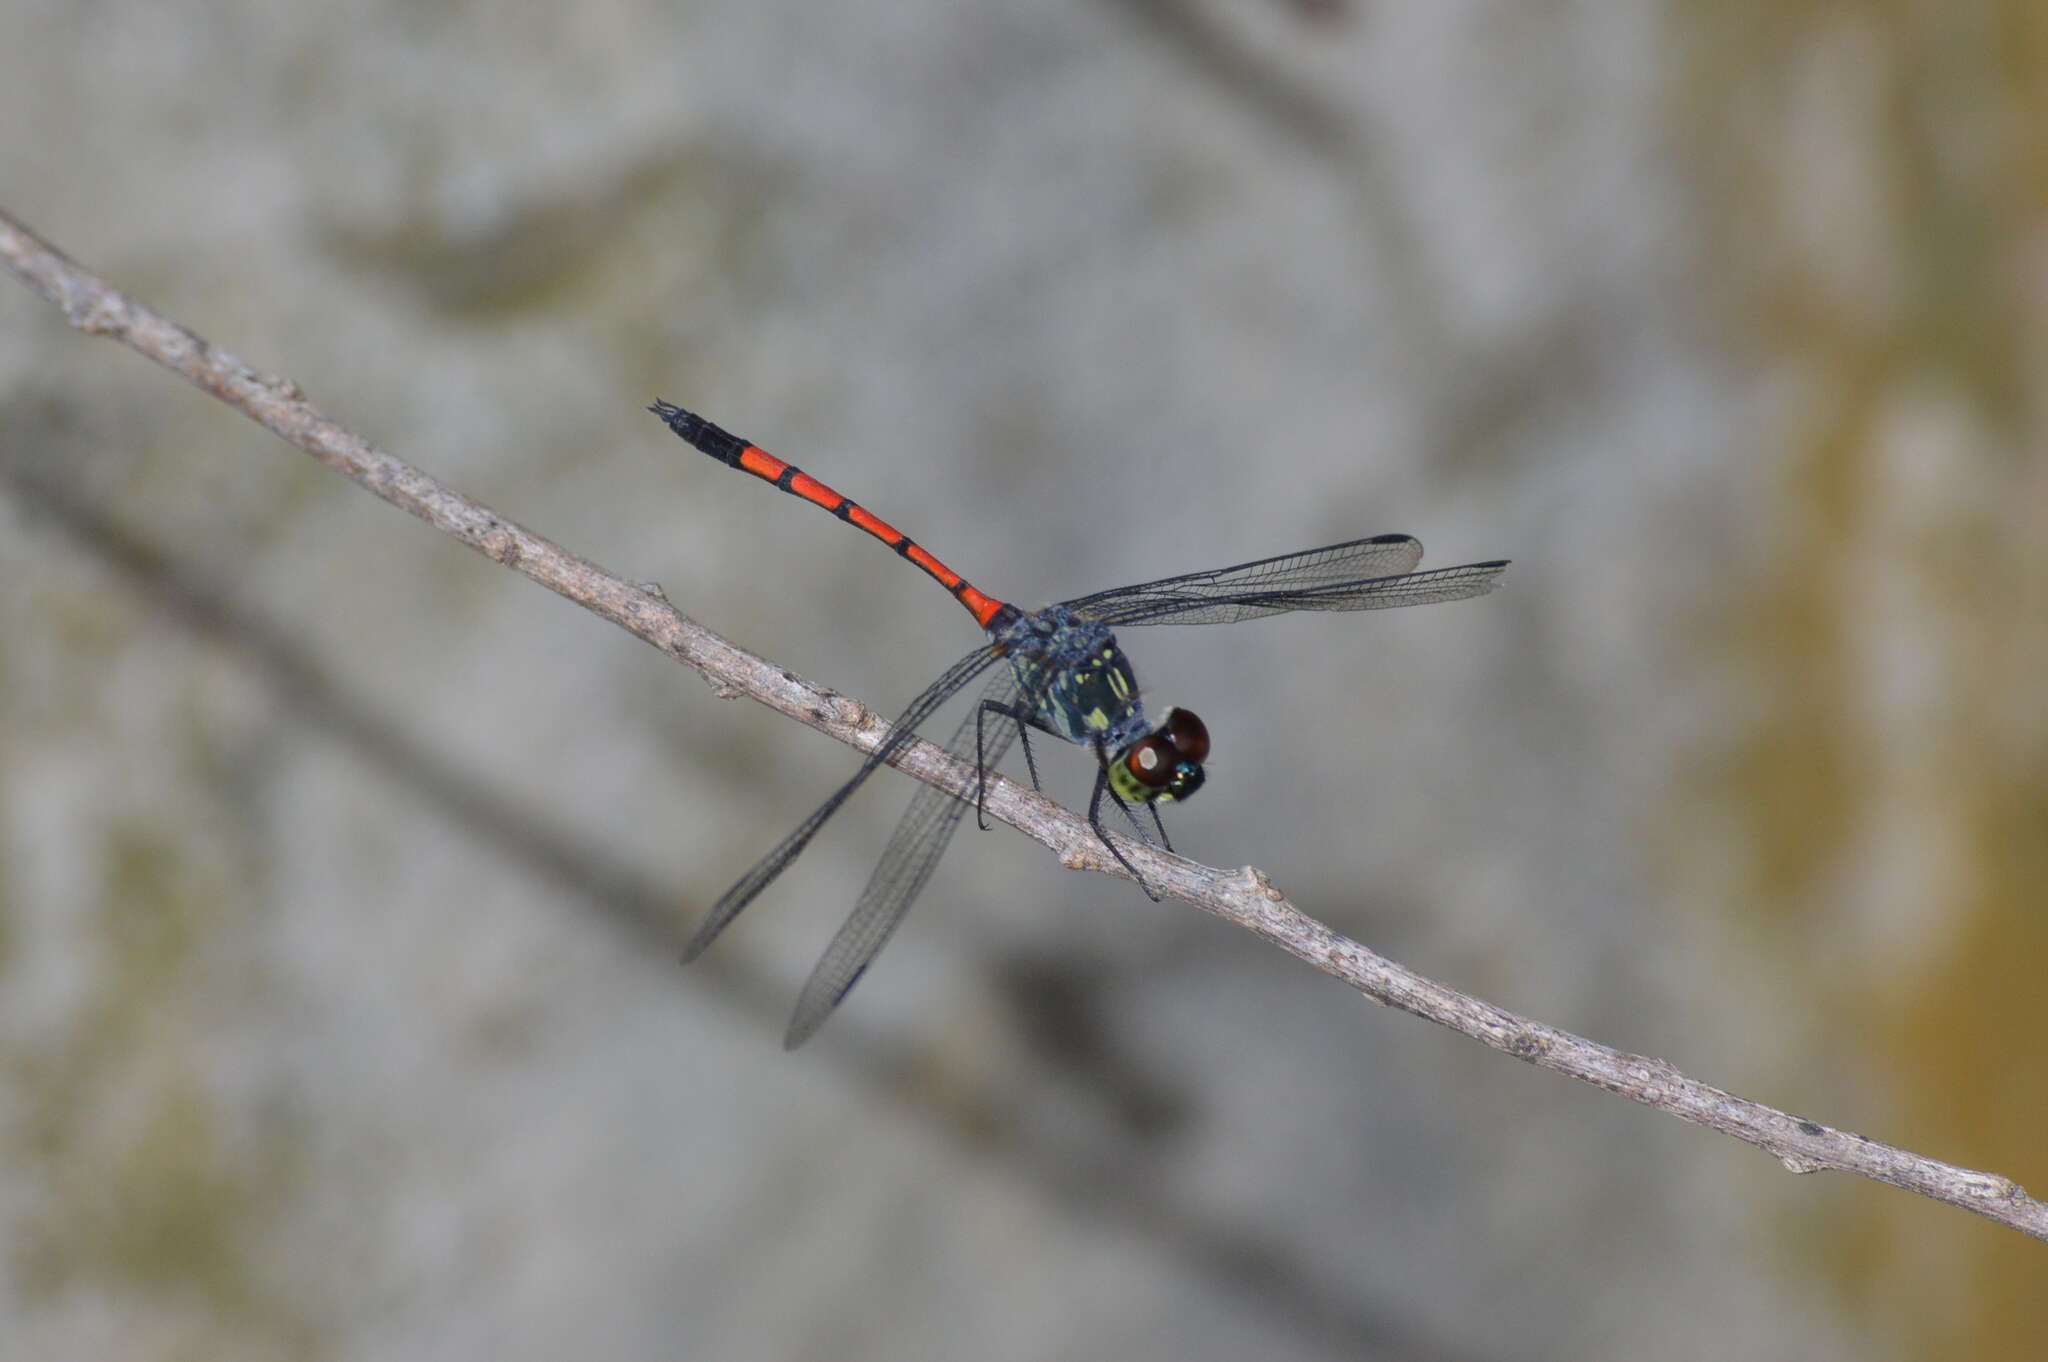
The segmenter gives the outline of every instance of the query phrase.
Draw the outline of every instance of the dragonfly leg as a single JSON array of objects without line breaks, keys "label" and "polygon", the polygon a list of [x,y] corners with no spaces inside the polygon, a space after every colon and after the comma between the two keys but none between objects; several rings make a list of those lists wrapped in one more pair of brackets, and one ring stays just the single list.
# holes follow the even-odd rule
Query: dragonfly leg
[{"label": "dragonfly leg", "polygon": [[1097,776],[1089,807],[1089,824],[1117,862],[1125,868],[1148,898],[1155,902],[1161,901],[1161,896],[1155,893],[1142,875],[1112,842],[1101,820],[1100,811],[1105,793],[1130,818],[1130,811],[1124,800],[1110,787],[1108,777],[1108,756],[1098,738],[1096,745],[1099,762]]},{"label": "dragonfly leg", "polygon": [[1042,794],[1042,789],[1028,735],[1029,726],[1021,714],[1016,714],[1018,725],[1018,733],[1034,792]]},{"label": "dragonfly leg", "polygon": [[1169,852],[1173,851],[1168,835],[1164,827],[1157,802],[1148,802],[1147,806],[1159,834],[1161,845]]},{"label": "dragonfly leg", "polygon": [[1043,793],[1028,735],[1029,728],[1035,726],[1046,732],[1053,731],[1021,704],[1005,704],[991,700],[983,700],[976,715],[976,739],[978,782],[976,807],[978,828],[983,831],[990,830],[983,811],[987,773],[986,764],[980,760],[984,745],[982,722],[984,713],[992,712],[1016,722],[1034,792]]},{"label": "dragonfly leg", "polygon": [[[1105,784],[1108,756],[1106,750],[1098,750],[1098,757],[1103,763],[1102,772],[1104,776],[1106,793],[1124,815],[1139,840],[1151,845],[1152,837],[1143,827],[1126,801],[1119,795],[1114,786]],[[1157,805],[1148,802],[1147,806],[1152,812],[1156,823],[1158,823]],[[1165,836],[1162,823],[1160,826],[1161,838]],[[1166,849],[1171,850],[1170,844]]]},{"label": "dragonfly leg", "polygon": [[1001,706],[992,701],[983,700],[975,713],[977,785],[976,810],[978,829],[984,831],[990,830],[984,813],[988,766],[984,755],[986,750],[983,725],[984,712],[992,709],[1005,713]]}]

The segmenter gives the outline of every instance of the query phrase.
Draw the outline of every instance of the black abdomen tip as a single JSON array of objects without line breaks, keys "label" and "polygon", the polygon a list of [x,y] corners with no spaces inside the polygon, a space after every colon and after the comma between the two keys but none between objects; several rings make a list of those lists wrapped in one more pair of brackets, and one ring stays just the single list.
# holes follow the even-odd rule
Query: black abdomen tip
[{"label": "black abdomen tip", "polygon": [[656,415],[679,437],[698,450],[731,466],[739,467],[739,456],[749,443],[742,438],[735,436],[687,410],[658,398],[647,410]]}]

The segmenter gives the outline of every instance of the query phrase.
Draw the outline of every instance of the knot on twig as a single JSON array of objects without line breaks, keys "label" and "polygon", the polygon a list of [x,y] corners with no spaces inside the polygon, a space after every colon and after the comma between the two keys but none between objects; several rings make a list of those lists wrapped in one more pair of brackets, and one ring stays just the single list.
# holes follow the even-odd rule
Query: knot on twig
[{"label": "knot on twig", "polygon": [[265,373],[215,348],[225,362],[228,376],[244,384],[254,387],[273,400],[289,403],[303,403],[305,395],[299,385],[293,380]]},{"label": "knot on twig", "polygon": [[1065,869],[1078,871],[1103,870],[1103,858],[1093,850],[1095,843],[1091,838],[1072,841],[1059,853],[1059,863]]},{"label": "knot on twig", "polygon": [[1285,896],[1272,882],[1267,873],[1255,866],[1246,865],[1240,868],[1239,875],[1253,894],[1273,902],[1282,901]]},{"label": "knot on twig", "polygon": [[1980,1200],[2016,1201],[2025,1199],[2026,1195],[2023,1187],[2012,1179],[1997,1174],[1973,1172],[1966,1176],[1962,1190],[1970,1197]]},{"label": "knot on twig", "polygon": [[518,537],[503,525],[496,525],[479,538],[479,547],[491,559],[508,567],[516,567],[521,560],[522,555]]},{"label": "knot on twig", "polygon": [[110,289],[68,285],[63,291],[61,306],[69,323],[85,334],[125,339],[128,335],[130,320],[125,297]]}]

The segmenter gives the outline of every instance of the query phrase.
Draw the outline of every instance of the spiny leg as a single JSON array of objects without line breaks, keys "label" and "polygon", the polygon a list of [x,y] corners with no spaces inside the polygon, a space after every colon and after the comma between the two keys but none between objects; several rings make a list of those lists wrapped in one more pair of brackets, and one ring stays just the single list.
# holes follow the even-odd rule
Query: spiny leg
[{"label": "spiny leg", "polygon": [[1173,851],[1168,835],[1164,827],[1157,801],[1150,801],[1147,805],[1159,833],[1161,845],[1169,852]]},{"label": "spiny leg", "polygon": [[[1124,815],[1141,843],[1151,844],[1150,834],[1146,833],[1127,803],[1116,790],[1113,785],[1107,784],[1107,774],[1111,758],[1102,740],[1098,737],[1094,742],[1094,750],[1098,759],[1099,773],[1103,779],[1105,789],[1110,798]],[[1156,807],[1148,802],[1148,807],[1153,808],[1156,821],[1157,817]],[[1161,828],[1162,838],[1164,834],[1162,824]]]},{"label": "spiny leg", "polygon": [[1016,718],[1018,726],[1018,735],[1026,760],[1028,772],[1035,792],[1042,793],[1042,788],[1028,736],[1028,723],[1022,712],[1013,708],[1012,717]]},{"label": "spiny leg", "polygon": [[[1151,835],[1145,832],[1141,824],[1137,819],[1134,812],[1113,786],[1107,786],[1106,791],[1110,799],[1124,815],[1127,821],[1134,830],[1140,843],[1151,845]],[[1148,803],[1147,808],[1153,807]]]},{"label": "spiny leg", "polygon": [[1018,736],[1022,744],[1034,792],[1043,793],[1028,735],[1028,726],[1036,726],[1049,733],[1054,732],[1019,702],[1005,703],[993,700],[983,700],[976,711],[976,742],[978,777],[976,808],[978,829],[984,831],[990,830],[983,813],[988,770],[988,764],[980,758],[984,750],[983,713],[993,712],[1016,722]]},{"label": "spiny leg", "polygon": [[1097,776],[1089,807],[1089,822],[1099,839],[1115,859],[1131,876],[1148,898],[1155,902],[1161,901],[1161,896],[1153,892],[1143,876],[1111,840],[1099,816],[1103,797],[1106,792],[1128,816],[1129,811],[1123,800],[1109,787],[1107,757],[1098,738],[1096,745],[1099,761]]},{"label": "spiny leg", "polygon": [[975,805],[978,829],[984,831],[990,830],[985,815],[985,798],[989,764],[986,758],[986,744],[984,735],[983,716],[990,708],[1006,713],[996,701],[982,700],[975,710],[975,741],[977,776],[977,787]]}]

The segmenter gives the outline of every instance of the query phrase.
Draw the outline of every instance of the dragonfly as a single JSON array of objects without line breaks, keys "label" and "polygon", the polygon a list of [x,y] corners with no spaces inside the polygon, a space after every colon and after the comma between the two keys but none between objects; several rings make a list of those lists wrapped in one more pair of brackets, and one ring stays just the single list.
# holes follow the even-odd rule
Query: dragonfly
[{"label": "dragonfly", "polygon": [[[976,824],[987,829],[983,806],[988,778],[1015,739],[1021,740],[1034,790],[1040,787],[1031,731],[1090,748],[1097,767],[1087,820],[1100,841],[1149,896],[1158,897],[1110,836],[1102,817],[1105,801],[1121,811],[1143,842],[1152,840],[1131,807],[1142,804],[1170,851],[1159,807],[1188,798],[1203,786],[1211,738],[1195,714],[1175,707],[1149,722],[1132,667],[1114,633],[1131,626],[1225,624],[1293,611],[1361,611],[1477,598],[1493,589],[1509,562],[1497,560],[1417,572],[1423,546],[1406,534],[1387,534],[1106,590],[1028,611],[985,594],[895,527],[810,475],[677,405],[659,399],[648,408],[685,442],[713,459],[795,495],[882,542],[943,586],[984,630],[988,640],[947,669],[910,703],[856,773],[723,894],[686,944],[682,959],[692,962],[797,858],[833,814],[949,700],[980,680],[980,694],[945,747],[977,770]],[[849,916],[804,984],[783,1043],[792,1051],[817,1032],[866,972],[928,882],[969,803],[937,787],[920,786]]]}]

